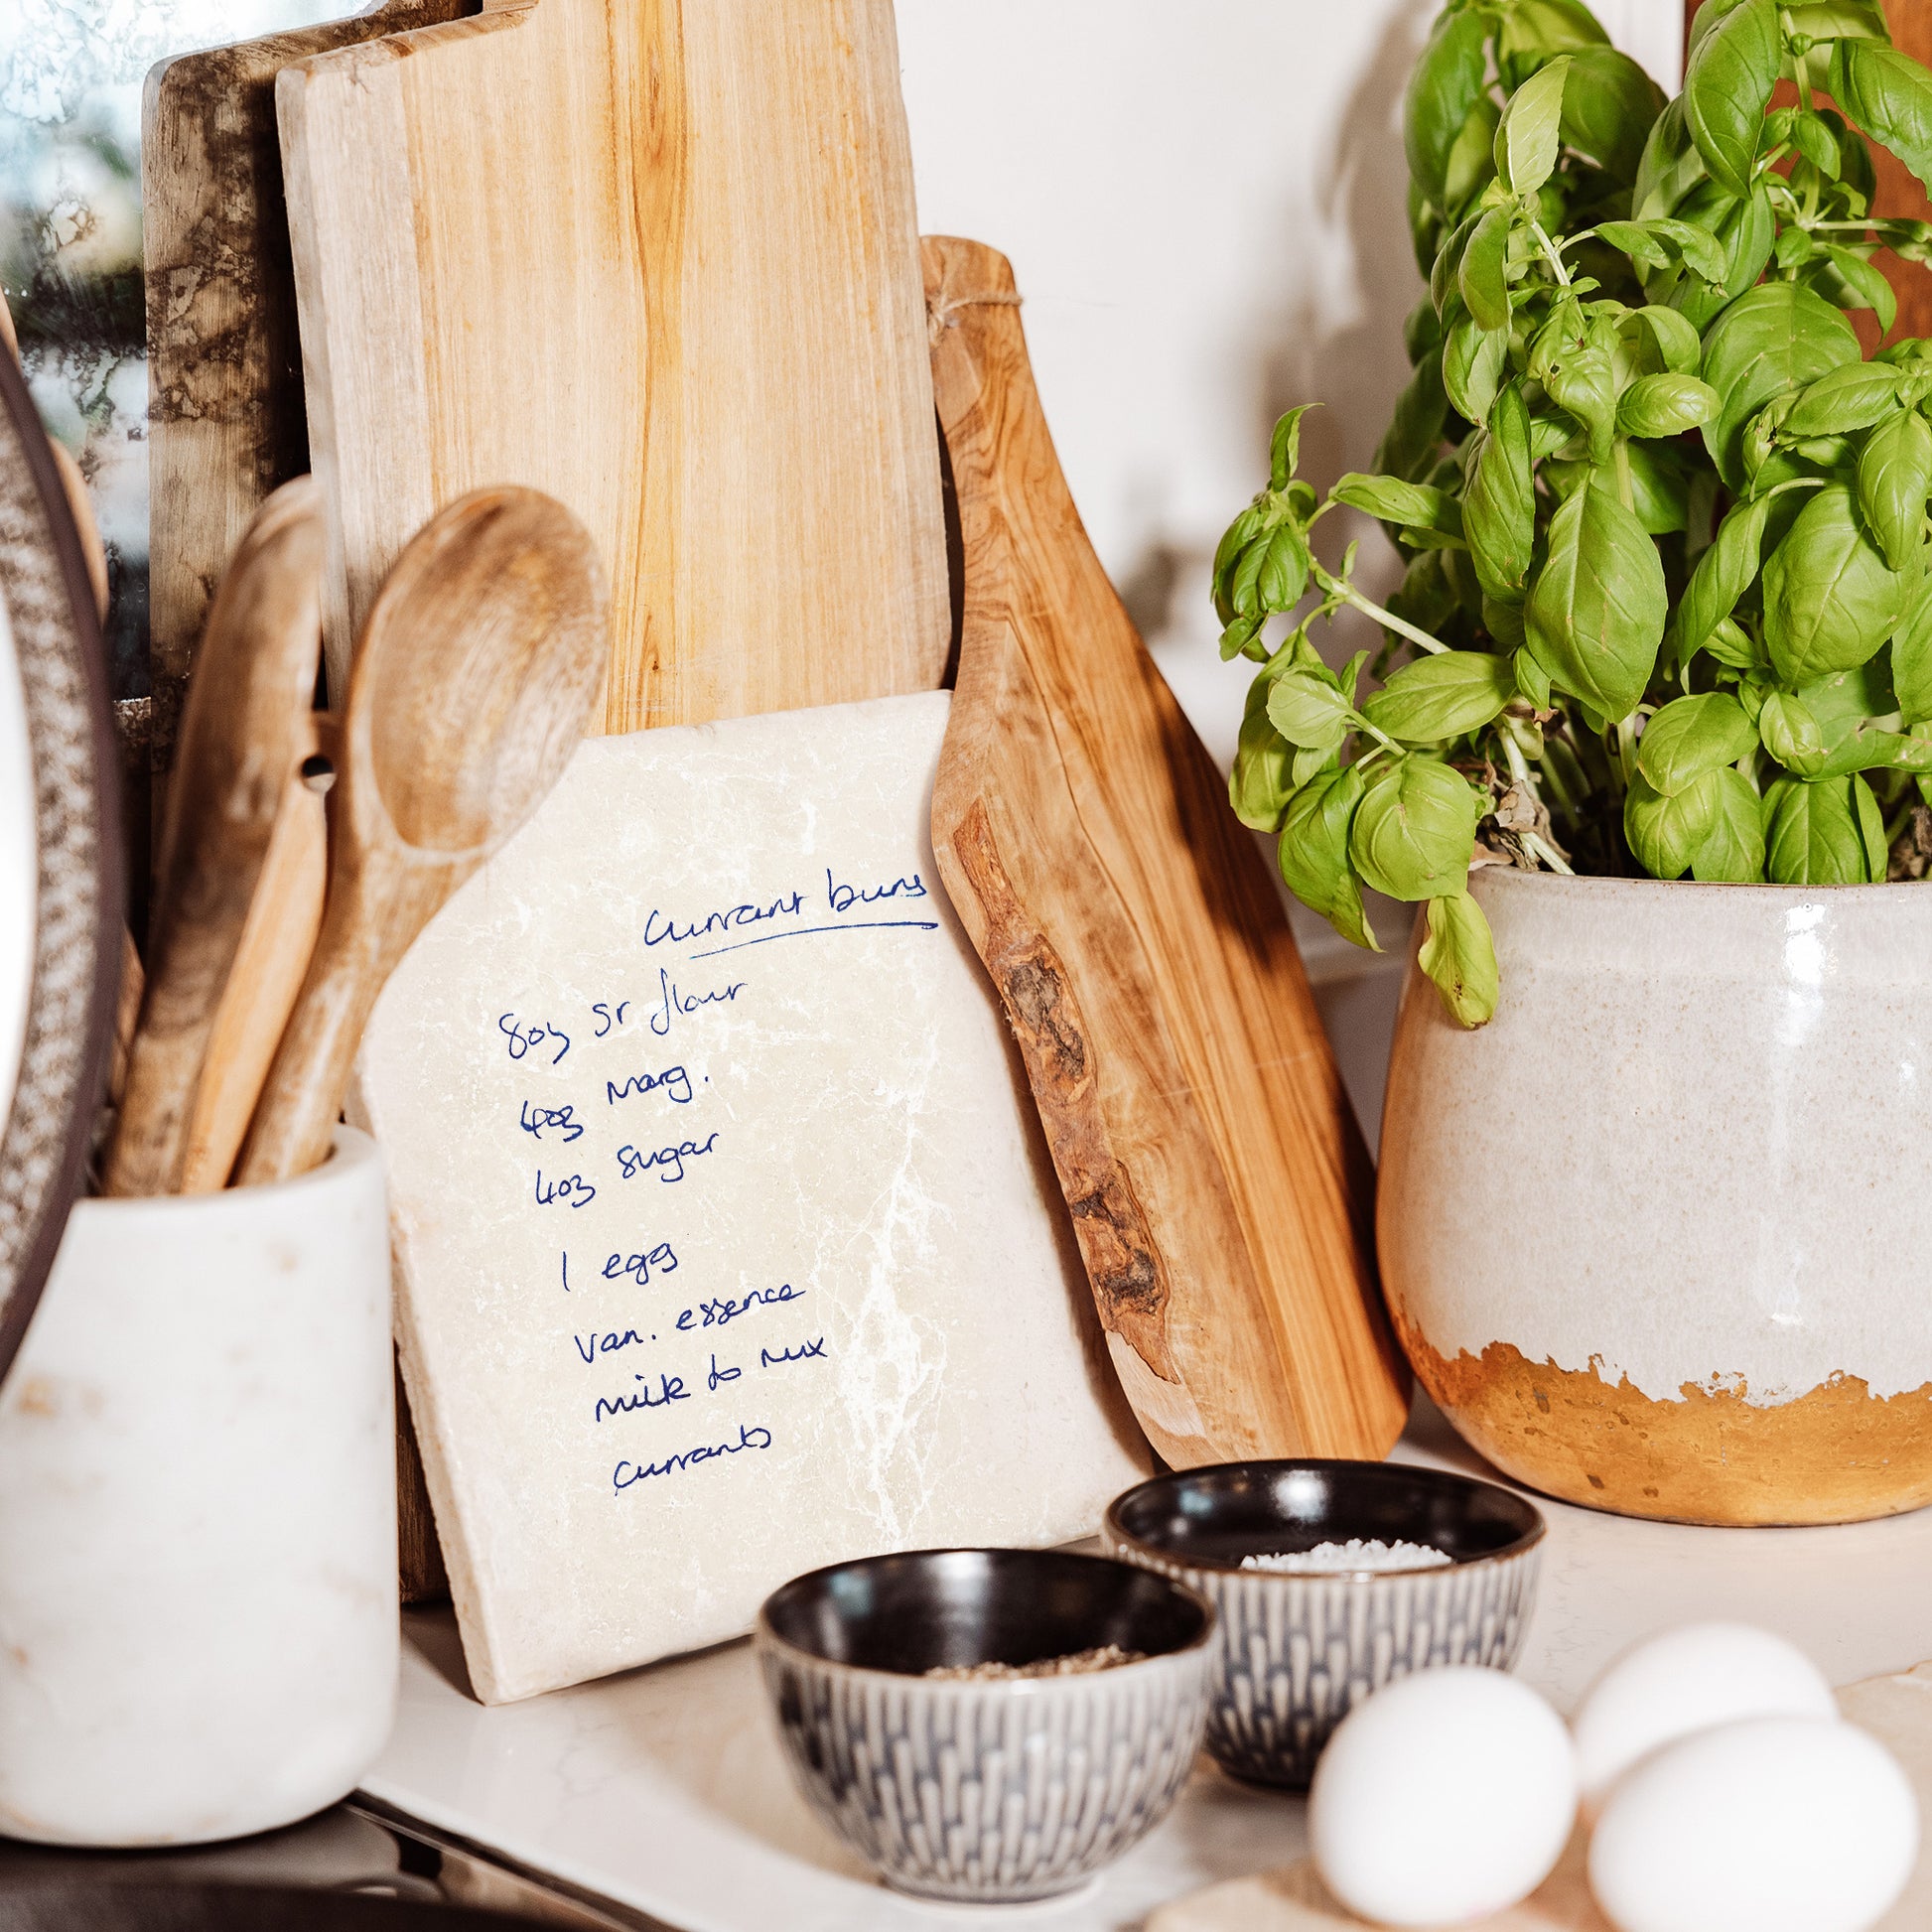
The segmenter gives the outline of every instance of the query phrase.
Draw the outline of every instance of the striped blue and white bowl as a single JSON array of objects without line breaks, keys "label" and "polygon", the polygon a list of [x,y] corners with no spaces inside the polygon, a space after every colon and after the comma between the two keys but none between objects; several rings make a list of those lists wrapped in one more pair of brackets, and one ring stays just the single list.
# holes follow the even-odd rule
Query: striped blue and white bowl
[{"label": "striped blue and white bowl", "polygon": [[[1204,1726],[1215,1614],[1199,1592],[1142,1567],[1061,1552],[948,1549],[867,1559],[819,1570],[781,1587],[760,1608],[754,1639],[794,1779],[822,1819],[896,1888],[927,1898],[984,1904],[1038,1899],[1073,1889],[1144,1837],[1171,1811],[1195,1759]],[[1074,1675],[1021,1679],[931,1678],[927,1670],[995,1663],[1019,1666],[1111,1645],[1142,1660]]]},{"label": "striped blue and white bowl", "polygon": [[[1354,1706],[1395,1679],[1426,1668],[1460,1664],[1512,1669],[1522,1647],[1538,1584],[1545,1519],[1526,1498],[1499,1485],[1419,1466],[1343,1460],[1269,1460],[1206,1466],[1157,1477],[1118,1496],[1105,1515],[1101,1539],[1112,1555],[1179,1581],[1206,1596],[1218,1613],[1205,1746],[1224,1769],[1246,1780],[1304,1789],[1329,1736]],[[1243,1569],[1243,1558],[1302,1552],[1352,1540],[1431,1545],[1451,1560],[1438,1568],[1307,1574]]]}]

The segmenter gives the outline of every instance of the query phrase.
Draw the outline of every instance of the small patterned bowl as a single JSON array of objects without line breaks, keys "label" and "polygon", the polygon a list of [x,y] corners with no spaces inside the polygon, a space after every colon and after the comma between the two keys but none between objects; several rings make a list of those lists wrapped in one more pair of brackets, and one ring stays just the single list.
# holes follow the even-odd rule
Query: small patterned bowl
[{"label": "small patterned bowl", "polygon": [[[1511,1489],[1428,1468],[1344,1460],[1271,1460],[1200,1467],[1154,1478],[1117,1497],[1105,1515],[1102,1538],[1110,1553],[1187,1583],[1211,1600],[1219,1616],[1205,1746],[1225,1769],[1244,1780],[1306,1788],[1329,1735],[1353,1706],[1394,1679],[1431,1666],[1477,1665],[1508,1670],[1519,1654],[1535,1596],[1545,1525],[1541,1512]],[[1425,1570],[1302,1574],[1242,1570],[1243,1557],[1300,1552],[1350,1539],[1431,1545],[1452,1558],[1451,1564]]]},{"label": "small patterned bowl", "polygon": [[[926,1898],[986,1904],[1042,1898],[1072,1889],[1146,1836],[1173,1808],[1198,1750],[1206,1715],[1214,1611],[1196,1591],[1139,1567],[1072,1553],[965,1549],[908,1553],[840,1564],[791,1581],[766,1599],[756,1622],[755,1640],[793,1776],[819,1815],[896,1888]],[[925,1671],[995,1662],[1017,1666],[1111,1645],[1143,1654],[1143,1661],[1077,1674],[1027,1679],[933,1679]]]}]

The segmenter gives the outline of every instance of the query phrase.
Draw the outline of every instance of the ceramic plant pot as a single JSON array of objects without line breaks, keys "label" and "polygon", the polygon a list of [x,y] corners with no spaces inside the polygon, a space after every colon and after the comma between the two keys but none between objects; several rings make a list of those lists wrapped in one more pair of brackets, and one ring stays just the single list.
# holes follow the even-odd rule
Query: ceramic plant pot
[{"label": "ceramic plant pot", "polygon": [[1560,1498],[1631,1515],[1720,1524],[1797,1524],[1868,1519],[1932,1502],[1932,1194],[1922,1175],[1932,1145],[1932,888],[1921,885],[1811,889],[1560,878],[1484,868],[1470,884],[1494,930],[1503,994],[1489,1027],[1461,1031],[1411,962],[1394,1043],[1382,1130],[1378,1232],[1383,1278],[1396,1327],[1422,1382],[1469,1443],[1510,1475]]},{"label": "ceramic plant pot", "polygon": [[284,1826],[346,1795],[380,1750],[393,1721],[399,1655],[388,1230],[381,1155],[366,1136],[342,1128],[331,1160],[289,1182],[188,1197],[88,1199],[74,1205],[47,1290],[0,1401],[0,1834],[49,1844],[121,1847],[197,1844]]}]

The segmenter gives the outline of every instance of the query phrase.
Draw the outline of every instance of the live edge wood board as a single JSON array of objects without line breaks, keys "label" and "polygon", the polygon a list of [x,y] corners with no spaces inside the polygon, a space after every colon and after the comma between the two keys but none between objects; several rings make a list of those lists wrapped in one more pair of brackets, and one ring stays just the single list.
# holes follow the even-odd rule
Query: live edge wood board
[{"label": "live edge wood board", "polygon": [[1256,1456],[1382,1456],[1406,1419],[1408,1378],[1383,1316],[1373,1265],[1370,1166],[1258,843],[1231,816],[1222,779],[1175,704],[1091,550],[1058,465],[1032,377],[1011,271],[1003,256],[972,242],[928,238],[923,251],[936,401],[957,486],[964,557],[964,615],[957,688],[933,798],[932,841],[941,878],[1003,1001],[1031,1080],[1118,1374],[1153,1445],[1174,1465]]},{"label": "live edge wood board", "polygon": [[394,0],[355,18],[182,56],[151,70],[142,115],[143,226],[150,391],[151,566],[151,667],[157,714],[153,759],[165,771],[184,689],[218,582],[253,515],[275,488],[310,470],[296,314],[275,106],[275,79],[281,69],[304,58],[474,12],[479,0]]},{"label": "live edge wood board", "polygon": [[929,689],[941,679],[949,638],[943,520],[918,279],[911,180],[891,0],[490,0],[479,16],[350,47],[285,69],[277,89],[314,467],[336,505],[325,613],[331,675],[400,547],[438,505],[477,485],[525,483],[564,499],[597,537],[612,582],[614,652],[604,724],[622,731]]}]

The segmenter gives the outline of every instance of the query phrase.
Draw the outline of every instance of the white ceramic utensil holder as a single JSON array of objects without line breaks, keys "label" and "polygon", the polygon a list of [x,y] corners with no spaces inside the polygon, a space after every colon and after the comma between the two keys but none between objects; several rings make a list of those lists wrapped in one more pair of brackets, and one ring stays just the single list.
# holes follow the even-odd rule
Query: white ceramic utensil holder
[{"label": "white ceramic utensil holder", "polygon": [[133,1847],[210,1842],[288,1824],[347,1794],[382,1746],[393,1720],[399,1655],[388,1231],[382,1158],[368,1137],[343,1129],[330,1162],[294,1181],[187,1198],[82,1200],[73,1208],[48,1289],[0,1400],[0,1833],[48,1844]]}]

